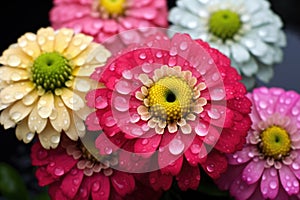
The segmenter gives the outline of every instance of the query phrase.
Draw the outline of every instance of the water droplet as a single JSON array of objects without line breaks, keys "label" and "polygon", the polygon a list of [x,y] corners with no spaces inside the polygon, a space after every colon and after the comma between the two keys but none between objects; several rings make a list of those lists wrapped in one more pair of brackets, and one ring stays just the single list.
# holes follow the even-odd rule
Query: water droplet
[{"label": "water droplet", "polygon": [[73,184],[77,186],[79,185],[80,181],[78,178],[74,178],[76,179],[73,179]]},{"label": "water droplet", "polygon": [[216,109],[212,109],[208,111],[209,118],[210,116],[212,119],[216,119],[216,120],[220,118],[221,116],[220,112]]},{"label": "water droplet", "polygon": [[60,136],[54,135],[51,137],[51,142],[55,144],[58,144],[60,140]]},{"label": "water droplet", "polygon": [[26,134],[26,138],[29,142],[30,141],[33,139],[34,135],[34,133],[30,132]]},{"label": "water droplet", "polygon": [[179,47],[182,51],[185,51],[188,47],[188,43],[184,41],[183,43],[182,41]]},{"label": "water droplet", "polygon": [[217,81],[221,78],[220,77],[219,73],[215,72],[212,76],[213,77],[211,77],[213,81]]},{"label": "water droplet", "polygon": [[137,123],[140,119],[140,115],[136,113],[132,115],[131,114],[130,121],[132,123]]},{"label": "water droplet", "polygon": [[193,154],[197,154],[200,153],[201,149],[200,145],[198,144],[194,144],[192,145],[191,145],[190,149]]},{"label": "water droplet", "polygon": [[114,103],[115,108],[119,111],[122,112],[124,112],[128,110],[129,108],[129,103],[124,97],[118,96],[116,97],[115,97],[113,101]]},{"label": "water droplet", "polygon": [[13,81],[19,81],[21,79],[21,75],[18,73],[12,73],[11,78]]},{"label": "water droplet", "polygon": [[144,139],[143,139],[141,143],[144,145],[148,144],[149,142],[150,141],[146,138]]},{"label": "water droplet", "polygon": [[142,66],[142,68],[143,72],[148,73],[152,72],[153,70],[153,66],[152,65],[148,63],[144,63]]},{"label": "water droplet", "polygon": [[177,49],[174,47],[170,49],[169,54],[170,56],[174,56],[177,55]]},{"label": "water droplet", "polygon": [[293,107],[291,112],[292,112],[293,115],[296,116],[299,114],[299,109],[297,107]]},{"label": "water droplet", "polygon": [[18,121],[22,116],[23,115],[19,112],[17,111],[11,114],[11,118],[15,121]]},{"label": "water droplet", "polygon": [[57,176],[62,176],[64,173],[64,169],[62,167],[58,167],[54,169],[54,174]]},{"label": "water droplet", "polygon": [[103,96],[98,96],[97,98],[96,96],[95,103],[95,107],[98,109],[103,109],[107,107],[108,105],[107,98]]},{"label": "water droplet", "polygon": [[140,127],[136,127],[132,129],[131,132],[132,134],[136,136],[140,136],[143,135],[143,131]]},{"label": "water droplet", "polygon": [[139,58],[143,60],[147,58],[145,57],[147,57],[145,53],[141,53],[139,56]]},{"label": "water droplet", "polygon": [[212,65],[214,63],[213,59],[209,59],[208,62],[209,65]]},{"label": "water droplet", "polygon": [[295,170],[299,170],[300,167],[299,164],[294,162],[293,164],[292,162],[292,168]]},{"label": "water droplet", "polygon": [[21,64],[21,60],[18,56],[14,55],[10,55],[9,57],[8,55],[7,64],[14,67],[15,67]]},{"label": "water droplet", "polygon": [[267,103],[265,101],[261,101],[259,102],[259,106],[262,110],[263,109],[267,108]]},{"label": "water droplet", "polygon": [[211,164],[206,167],[207,171],[211,173],[212,172],[214,171],[215,165],[213,164]]},{"label": "water droplet", "polygon": [[213,89],[210,93],[212,100],[216,100],[216,101],[224,99],[226,95],[224,90],[221,88],[217,88]]},{"label": "water droplet", "polygon": [[237,160],[238,163],[242,163],[243,161],[244,160],[240,157],[238,157]]},{"label": "water droplet", "polygon": [[299,182],[295,180],[293,182],[293,186],[296,187],[298,187],[299,186]]},{"label": "water droplet", "polygon": [[48,156],[48,152],[45,150],[41,150],[39,151],[37,157],[38,155],[38,159],[43,160]]},{"label": "water droplet", "polygon": [[20,92],[16,92],[14,95],[15,99],[22,99],[24,96],[24,94]]},{"label": "water droplet", "polygon": [[156,183],[156,179],[152,177],[151,179],[150,177],[150,183],[152,184]]},{"label": "water droplet", "polygon": [[121,93],[119,94],[123,94],[125,95],[129,94],[131,91],[130,83],[129,82],[124,80],[121,80],[117,82],[115,86],[117,92]]},{"label": "water droplet", "polygon": [[131,71],[129,70],[124,70],[122,73],[123,78],[127,79],[128,80],[132,79],[133,75]]},{"label": "water droplet", "polygon": [[107,155],[110,155],[112,152],[112,148],[110,147],[105,147],[105,149],[104,150]]},{"label": "water droplet", "polygon": [[158,51],[156,54],[157,59],[158,58],[162,58],[163,55],[161,51]]},{"label": "water droplet", "polygon": [[181,140],[175,138],[175,139],[172,140],[169,144],[169,149],[170,153],[172,153],[174,155],[178,155],[182,153],[184,149],[185,145],[184,144]]},{"label": "water droplet", "polygon": [[[110,116],[105,119],[105,124],[107,127],[111,127],[115,125],[117,122],[114,118],[113,116]],[[97,125],[99,123],[97,120]]]},{"label": "water droplet", "polygon": [[202,136],[206,136],[208,132],[208,128],[205,124],[201,123],[198,123],[196,127],[195,128],[195,133],[196,131],[197,135]]},{"label": "water droplet", "polygon": [[170,57],[169,60],[168,65],[171,66],[175,66],[177,63],[176,57]]},{"label": "water droplet", "polygon": [[100,187],[100,183],[101,182],[97,181],[93,183],[92,187],[92,191],[95,192],[99,191]]}]

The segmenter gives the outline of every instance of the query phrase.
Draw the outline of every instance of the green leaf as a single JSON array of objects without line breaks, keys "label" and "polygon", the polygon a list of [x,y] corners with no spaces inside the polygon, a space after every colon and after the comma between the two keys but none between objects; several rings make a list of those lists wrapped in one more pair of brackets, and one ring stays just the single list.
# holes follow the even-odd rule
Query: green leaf
[{"label": "green leaf", "polygon": [[11,200],[15,200],[20,199],[25,200],[29,200],[29,194],[25,185],[25,184],[17,170],[8,164],[4,163],[0,163],[0,192],[6,199]]}]

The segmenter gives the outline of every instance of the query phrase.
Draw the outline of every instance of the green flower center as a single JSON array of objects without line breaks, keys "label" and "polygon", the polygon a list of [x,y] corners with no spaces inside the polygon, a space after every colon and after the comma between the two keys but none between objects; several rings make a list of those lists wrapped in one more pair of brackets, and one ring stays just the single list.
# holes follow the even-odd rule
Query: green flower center
[{"label": "green flower center", "polygon": [[228,39],[232,39],[236,33],[240,30],[242,24],[240,20],[240,18],[238,14],[229,10],[220,10],[211,14],[211,16],[209,20],[209,31],[214,35],[222,39],[223,41]]},{"label": "green flower center", "polygon": [[62,56],[59,53],[53,52],[49,53],[46,53],[42,54],[37,58],[36,58],[34,62],[31,70],[32,74],[32,80],[36,85],[38,88],[42,88],[46,91],[53,91],[56,89],[61,88],[66,86],[65,83],[69,80],[71,79],[71,75],[72,69],[69,64],[67,59]]},{"label": "green flower center", "polygon": [[178,77],[172,76],[168,76],[170,77],[165,77],[159,80],[153,85],[149,89],[148,99],[149,101],[149,112],[153,117],[158,118],[169,123],[177,122],[183,117],[184,117],[191,112],[191,108],[193,104],[193,91],[187,82]]},{"label": "green flower center", "polygon": [[124,12],[124,6],[125,0],[99,0],[99,4],[101,8],[103,8],[106,13],[110,16],[118,16],[123,14]]},{"label": "green flower center", "polygon": [[261,145],[260,143],[261,150],[264,155],[268,157],[272,157],[275,159],[280,159],[283,157],[288,155],[290,151],[291,147],[291,141],[289,137],[289,135],[286,130],[280,127],[276,126],[271,126],[263,131],[260,136],[261,138]]}]

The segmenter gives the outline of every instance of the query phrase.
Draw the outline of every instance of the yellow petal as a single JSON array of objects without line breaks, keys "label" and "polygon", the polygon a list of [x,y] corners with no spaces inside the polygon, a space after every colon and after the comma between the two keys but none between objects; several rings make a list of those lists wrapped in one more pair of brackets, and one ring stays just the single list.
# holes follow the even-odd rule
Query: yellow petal
[{"label": "yellow petal", "polygon": [[60,131],[65,130],[69,129],[70,123],[70,116],[68,110],[60,98],[61,97],[55,96],[54,105],[53,111],[52,112],[49,118],[50,118],[50,122],[55,130],[58,132],[62,132]]},{"label": "yellow petal", "polygon": [[94,111],[96,110],[87,106],[84,106],[84,107],[77,111],[76,112],[76,113],[79,117],[80,119],[85,120],[89,114],[93,112]]},{"label": "yellow petal", "polygon": [[35,132],[39,133],[43,131],[47,124],[47,119],[43,118],[39,116],[37,106],[35,106],[32,110],[32,111],[29,116],[28,122],[28,126],[31,132]]},{"label": "yellow petal", "polygon": [[96,69],[97,68],[104,65],[105,64],[96,64],[94,65],[87,65],[80,67],[78,67],[78,66],[73,69],[72,74],[74,76],[89,77]]},{"label": "yellow petal", "polygon": [[76,33],[70,42],[67,48],[63,54],[66,58],[71,60],[72,59],[79,55],[80,53],[88,47],[93,40],[93,37],[85,35],[81,33],[77,34]]},{"label": "yellow petal", "polygon": [[80,109],[84,106],[85,106],[83,99],[78,95],[74,93],[74,92],[67,88],[63,88],[62,91],[61,97],[66,106],[70,108],[72,110],[78,111]]},{"label": "yellow petal", "polygon": [[34,137],[35,133],[31,132],[28,127],[28,118],[27,118],[23,120],[19,123],[18,124],[16,128],[16,132],[15,132],[17,139],[21,141],[21,139],[24,143],[28,144],[27,143],[31,142]]},{"label": "yellow petal", "polygon": [[40,55],[41,55],[41,51],[39,46],[37,42],[37,36],[35,34],[31,33],[26,33],[18,39],[18,44],[19,46],[23,51],[25,53],[32,58],[35,59]]},{"label": "yellow petal", "polygon": [[28,106],[24,105],[22,101],[18,101],[14,104],[13,104],[9,110],[9,114],[12,120],[16,122],[16,123],[22,120],[27,116],[28,116],[31,111],[33,107],[34,106]]},{"label": "yellow petal", "polygon": [[32,66],[33,60],[33,59],[23,52],[21,48],[16,44],[11,44],[8,49],[4,51],[2,56],[0,58],[0,63],[7,66],[14,67],[27,68]]},{"label": "yellow petal", "polygon": [[0,67],[0,79],[6,81],[16,81],[25,80],[29,78],[29,75],[27,71],[20,68],[16,68],[8,67],[2,66],[4,67]]},{"label": "yellow petal", "polygon": [[75,141],[78,140],[78,137],[84,137],[86,129],[85,130],[85,125],[83,121],[74,113],[72,114],[74,115],[70,115],[71,119],[71,123],[69,129],[65,131],[65,132],[70,139]]},{"label": "yellow petal", "polygon": [[77,91],[86,93],[87,92],[93,88],[93,90],[96,86],[96,82],[91,80],[89,77],[83,78],[85,77],[76,77],[73,82],[72,88]]},{"label": "yellow petal", "polygon": [[12,120],[11,119],[9,113],[9,109],[6,109],[2,111],[0,117],[0,123],[3,125],[4,129],[8,129],[13,127],[17,124]]},{"label": "yellow petal", "polygon": [[22,100],[23,104],[28,106],[33,104],[34,103],[35,103],[38,98],[38,92],[37,90],[33,90],[25,96]]},{"label": "yellow petal", "polygon": [[60,141],[60,136],[61,136],[60,132],[55,131],[53,128],[49,123],[44,130],[39,134],[38,135],[40,141],[42,146],[46,149],[48,149],[53,148],[53,149],[57,147]]},{"label": "yellow petal", "polygon": [[45,28],[42,28],[38,30],[37,35],[37,41],[40,46],[41,50],[44,52],[53,52],[54,46],[54,42],[55,34],[53,28],[49,27]]},{"label": "yellow petal", "polygon": [[54,50],[59,53],[63,53],[66,48],[67,48],[69,44],[72,39],[74,32],[72,29],[63,28],[59,30],[58,30],[55,36],[54,46]]},{"label": "yellow petal", "polygon": [[27,81],[29,82],[18,82],[10,85],[2,90],[1,89],[0,95],[0,99],[1,103],[7,104],[15,101],[21,99],[35,88],[36,87],[32,84],[34,83]]},{"label": "yellow petal", "polygon": [[50,115],[54,106],[54,97],[52,93],[53,92],[47,92],[47,93],[40,97],[37,107],[39,116],[43,118],[48,118]]}]

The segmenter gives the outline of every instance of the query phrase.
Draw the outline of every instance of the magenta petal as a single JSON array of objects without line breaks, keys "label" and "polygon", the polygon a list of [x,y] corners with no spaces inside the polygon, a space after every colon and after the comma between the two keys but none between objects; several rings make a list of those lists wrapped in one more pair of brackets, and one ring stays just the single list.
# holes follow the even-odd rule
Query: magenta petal
[{"label": "magenta petal", "polygon": [[277,196],[280,185],[279,186],[278,174],[276,169],[272,167],[272,168],[265,169],[263,174],[262,177],[260,188],[262,194],[265,199],[273,199]]},{"label": "magenta petal", "polygon": [[37,176],[39,186],[46,186],[56,181],[56,177],[55,179],[51,174],[50,175],[47,171],[45,167],[41,167],[37,168],[37,169],[35,173],[36,178]]},{"label": "magenta petal", "polygon": [[266,87],[262,87],[260,88],[254,89],[253,92],[252,100],[254,101],[254,106],[255,108],[258,112],[261,118],[261,119],[265,120],[271,115],[275,113],[275,111],[279,97],[284,91],[283,89],[275,88],[270,89],[270,92]]},{"label": "magenta petal", "polygon": [[242,178],[246,183],[251,184],[255,183],[256,182],[260,179],[265,168],[264,167],[265,161],[258,160],[260,161],[253,161],[248,164],[243,171],[242,176]]},{"label": "magenta petal", "polygon": [[110,178],[112,184],[114,188],[121,196],[126,196],[124,195],[129,194],[134,190],[135,186],[135,181],[133,176],[127,173],[116,171],[115,170],[113,174]]},{"label": "magenta petal", "polygon": [[79,169],[74,168],[65,176],[60,186],[60,188],[63,192],[64,195],[71,199],[73,199],[78,191],[82,181],[84,175],[82,170],[77,170]]},{"label": "magenta petal", "polygon": [[183,191],[190,189],[196,190],[198,188],[200,179],[200,171],[198,166],[194,167],[190,166],[189,164],[185,162],[183,165],[181,172],[176,176],[177,184],[178,182],[178,187]]},{"label": "magenta petal", "polygon": [[242,180],[240,176],[233,181],[231,186],[230,189],[230,194],[235,197],[236,197],[237,200],[244,200],[249,198],[254,192],[257,187],[258,183],[251,184],[249,185],[244,181]]},{"label": "magenta petal", "polygon": [[190,145],[190,147],[186,150],[184,154],[186,159],[189,163],[190,165],[195,166],[202,162],[203,160],[204,162],[208,153],[205,146],[199,136],[196,136]]},{"label": "magenta petal", "polygon": [[152,155],[157,149],[161,140],[162,135],[156,134],[151,137],[147,138],[138,138],[135,143],[134,148],[134,152],[139,153],[141,153],[142,156],[148,157]]},{"label": "magenta petal", "polygon": [[160,170],[156,170],[158,171],[151,172],[149,175],[149,177],[150,183],[153,189],[158,191],[158,190],[162,189],[166,191],[167,190],[171,187],[173,179],[173,176],[166,174],[162,174]]},{"label": "magenta petal", "polygon": [[289,195],[296,194],[299,192],[299,181],[296,177],[292,172],[288,166],[283,165],[279,171],[279,175],[282,186],[284,189]]},{"label": "magenta petal", "polygon": [[290,169],[299,180],[300,178],[300,158],[298,155],[290,166],[289,164]]},{"label": "magenta petal", "polygon": [[74,198],[74,200],[88,200],[90,196],[91,186],[92,178],[90,177],[85,176],[76,195]]},{"label": "magenta petal", "polygon": [[250,153],[257,147],[255,147],[248,145],[246,146],[240,151],[238,151],[233,154],[228,155],[228,163],[232,165],[240,165],[240,164],[248,162],[251,158],[250,156],[249,158],[249,153]]},{"label": "magenta petal", "polygon": [[281,95],[276,103],[276,107],[275,112],[280,114],[285,115],[293,108],[295,103],[299,100],[299,95],[294,91],[287,91]]},{"label": "magenta petal", "polygon": [[50,185],[48,191],[49,195],[51,199],[64,200],[69,200],[69,198],[65,196],[62,192],[59,187],[60,187],[59,184],[61,182],[57,182],[55,183]]},{"label": "magenta petal", "polygon": [[48,164],[50,161],[49,151],[42,147],[40,142],[36,142],[32,145],[31,150],[31,159],[32,165],[37,166],[42,166]]},{"label": "magenta petal", "polygon": [[92,181],[88,184],[91,184],[91,191],[92,199],[95,200],[101,199],[102,200],[108,200],[110,195],[110,183],[109,178],[101,173],[99,173],[92,176]]}]

